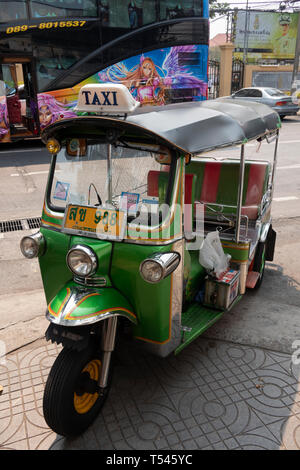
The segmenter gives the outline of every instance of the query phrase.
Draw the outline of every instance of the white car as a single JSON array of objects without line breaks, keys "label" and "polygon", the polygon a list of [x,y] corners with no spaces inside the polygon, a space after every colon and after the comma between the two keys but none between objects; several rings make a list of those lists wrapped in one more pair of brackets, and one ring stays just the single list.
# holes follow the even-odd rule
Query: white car
[{"label": "white car", "polygon": [[286,95],[285,93],[278,89],[269,87],[250,87],[246,88],[243,88],[238,91],[234,93],[228,98],[233,99],[238,99],[256,101],[260,103],[268,105],[278,112],[282,120],[286,116],[297,115],[299,109],[299,105],[294,102],[291,96]]}]

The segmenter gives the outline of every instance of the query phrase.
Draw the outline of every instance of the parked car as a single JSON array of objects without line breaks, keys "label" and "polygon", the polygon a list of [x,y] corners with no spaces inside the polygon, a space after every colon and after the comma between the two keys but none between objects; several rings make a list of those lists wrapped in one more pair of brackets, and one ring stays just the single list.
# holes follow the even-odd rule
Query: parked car
[{"label": "parked car", "polygon": [[300,109],[298,104],[294,103],[291,96],[286,95],[285,93],[278,89],[269,87],[250,87],[246,88],[243,88],[238,91],[234,93],[228,98],[232,99],[239,98],[237,99],[256,101],[268,105],[278,112],[282,120],[286,116],[296,115]]}]

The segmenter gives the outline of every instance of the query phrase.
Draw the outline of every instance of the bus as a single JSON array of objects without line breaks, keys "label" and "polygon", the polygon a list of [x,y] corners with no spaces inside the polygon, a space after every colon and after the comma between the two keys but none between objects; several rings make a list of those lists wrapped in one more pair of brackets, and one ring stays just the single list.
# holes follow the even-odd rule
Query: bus
[{"label": "bus", "polygon": [[141,106],[166,104],[185,101],[198,101],[207,99],[207,74],[209,31],[209,0],[203,0],[29,0],[0,0],[0,142],[10,142],[20,139],[38,137],[42,129],[54,121],[74,116],[79,89],[85,84],[110,82],[125,84]]}]

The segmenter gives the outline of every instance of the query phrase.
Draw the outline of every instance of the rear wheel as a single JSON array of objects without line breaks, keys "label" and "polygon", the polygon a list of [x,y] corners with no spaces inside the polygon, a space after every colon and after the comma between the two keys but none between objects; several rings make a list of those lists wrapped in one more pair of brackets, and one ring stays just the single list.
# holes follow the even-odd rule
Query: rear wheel
[{"label": "rear wheel", "polygon": [[259,277],[254,288],[254,289],[258,289],[261,286],[263,279],[265,268],[265,243],[260,242],[258,245],[257,250],[254,261],[253,270],[254,271],[259,272]]},{"label": "rear wheel", "polygon": [[100,354],[95,347],[91,346],[80,352],[64,348],[58,356],[51,369],[45,388],[43,404],[44,417],[49,427],[58,434],[65,436],[75,436],[87,429],[97,416],[103,406],[108,394],[111,378],[111,371],[108,382],[108,386],[104,389],[100,389],[97,385],[101,370],[101,363]]}]

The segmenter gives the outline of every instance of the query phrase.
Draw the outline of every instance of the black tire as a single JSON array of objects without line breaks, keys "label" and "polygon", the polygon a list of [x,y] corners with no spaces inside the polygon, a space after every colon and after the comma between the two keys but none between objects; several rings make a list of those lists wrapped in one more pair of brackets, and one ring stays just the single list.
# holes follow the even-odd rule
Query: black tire
[{"label": "black tire", "polygon": [[287,115],[280,115],[280,119],[283,120],[286,116]]},{"label": "black tire", "polygon": [[255,289],[259,289],[262,283],[264,275],[265,267],[265,243],[260,242],[258,245],[254,260],[253,271],[259,272],[260,274],[259,278],[254,288]]},{"label": "black tire", "polygon": [[[109,391],[111,379],[111,366],[109,377],[108,385],[104,391],[100,394],[97,392],[90,393],[90,390],[95,390],[95,381],[97,377],[97,365],[99,374],[101,365],[100,356],[95,347],[91,346],[80,352],[73,350],[64,348],[57,357],[50,371],[45,388],[43,402],[43,409],[45,421],[52,430],[58,434],[65,436],[75,436],[80,434],[86,430],[98,415],[105,402]],[[85,367],[89,367],[89,371],[84,371]],[[90,385],[86,385],[88,381]]]},{"label": "black tire", "polygon": [[265,245],[265,260],[268,261],[273,261],[274,257],[275,248],[276,240],[276,233],[272,227],[272,224],[269,229]]}]

